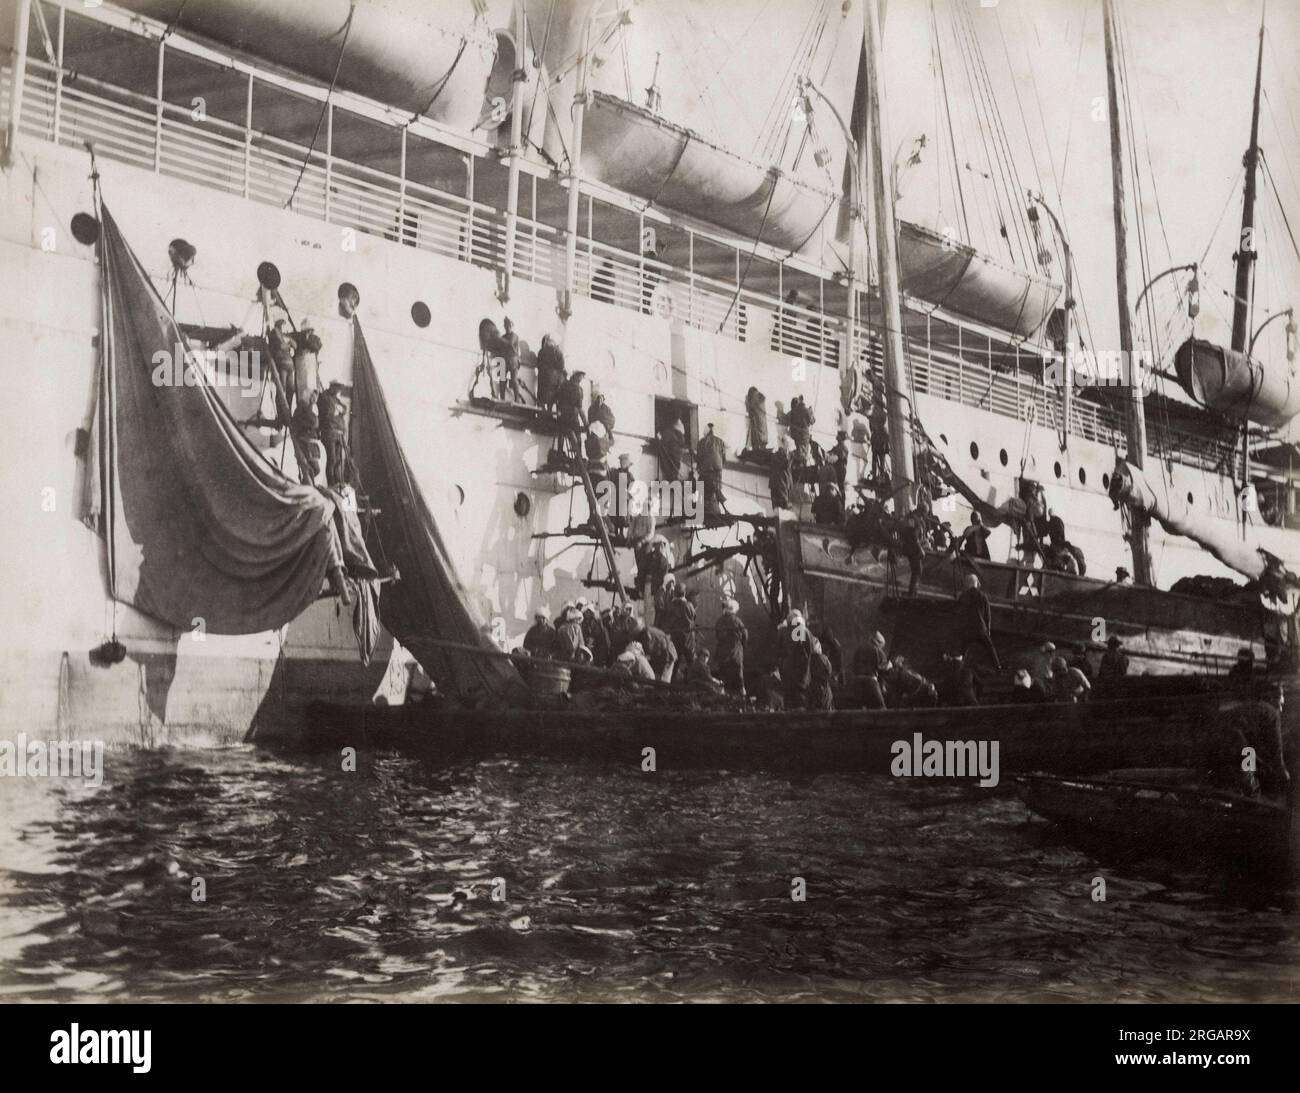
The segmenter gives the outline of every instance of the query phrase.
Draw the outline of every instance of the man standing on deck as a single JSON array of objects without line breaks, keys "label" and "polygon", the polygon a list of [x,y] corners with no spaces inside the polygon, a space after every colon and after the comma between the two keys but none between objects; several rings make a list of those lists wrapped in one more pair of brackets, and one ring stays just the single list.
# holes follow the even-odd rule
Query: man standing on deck
[{"label": "man standing on deck", "polygon": [[814,654],[820,652],[820,645],[812,635],[801,611],[795,609],[790,612],[785,623],[778,631],[778,649],[779,667],[784,693],[784,708],[788,710],[803,708],[807,690],[811,681],[811,661]]},{"label": "man standing on deck", "polygon": [[774,510],[792,508],[792,498],[794,489],[791,459],[792,440],[786,435],[781,440],[769,463],[769,484],[771,503]]},{"label": "man standing on deck", "polygon": [[744,648],[748,638],[747,629],[738,614],[740,604],[733,598],[727,598],[723,604],[723,613],[715,623],[715,648],[716,674],[729,692],[745,696],[744,669]]},{"label": "man standing on deck", "polygon": [[963,658],[971,644],[978,645],[988,653],[996,670],[1000,672],[1003,667],[991,634],[991,603],[981,587],[979,576],[969,573],[965,579],[965,588],[957,602],[958,632]]},{"label": "man standing on deck", "polygon": [[725,497],[722,491],[722,484],[725,456],[725,444],[715,433],[713,424],[709,423],[704,437],[699,441],[696,452],[697,470],[704,486],[704,513],[705,517],[721,515],[726,510]]},{"label": "man standing on deck", "polygon": [[883,397],[877,397],[873,404],[869,417],[871,436],[871,451],[872,459],[870,476],[873,480],[883,481],[888,479],[887,461],[889,456],[890,442],[888,423],[888,415]]},{"label": "man standing on deck", "polygon": [[566,379],[566,367],[563,352],[550,334],[545,334],[542,339],[541,346],[537,356],[537,405],[547,410],[554,410],[558,393]]},{"label": "man standing on deck", "polygon": [[695,619],[696,615],[694,607],[686,597],[686,591],[683,586],[674,582],[670,596],[662,609],[661,616],[657,615],[656,620],[671,639],[676,653],[676,659],[684,667],[692,662],[696,649]]},{"label": "man standing on deck", "polygon": [[576,460],[582,459],[582,451],[580,433],[587,425],[584,409],[585,398],[582,383],[586,373],[576,369],[560,387],[556,398],[559,421],[560,434],[566,450]]},{"label": "man standing on deck", "polygon": [[[669,482],[681,480],[685,456],[689,450],[684,426],[680,420],[674,419],[658,436],[658,447],[660,478]],[[679,514],[670,512],[669,516]]]},{"label": "man standing on deck", "polygon": [[854,676],[857,683],[859,700],[866,709],[886,709],[887,705],[881,683],[881,677],[887,668],[889,662],[885,651],[886,641],[882,633],[876,632],[871,637],[868,643],[855,653],[853,665]]}]

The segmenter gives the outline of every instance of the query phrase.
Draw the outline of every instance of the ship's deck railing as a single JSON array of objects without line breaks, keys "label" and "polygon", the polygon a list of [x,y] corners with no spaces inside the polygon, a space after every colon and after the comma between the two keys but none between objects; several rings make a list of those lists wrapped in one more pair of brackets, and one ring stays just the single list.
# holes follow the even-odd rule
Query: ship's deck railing
[{"label": "ship's deck railing", "polygon": [[[473,200],[473,163],[468,172],[469,196],[462,196],[331,154],[328,136],[342,107],[327,103],[325,148],[313,149],[210,115],[196,121],[188,110],[161,99],[63,70],[37,56],[28,57],[21,123],[24,134],[75,148],[91,142],[100,156],[278,207],[496,271],[505,268],[506,214],[499,208]],[[688,224],[686,264],[672,265],[593,237],[592,214],[600,188],[586,195],[585,231],[577,246],[574,291],[610,305],[676,318],[696,328],[821,365],[837,367],[845,347],[847,322],[821,309],[747,287],[742,271],[755,246],[730,242]],[[1032,375],[1033,351],[953,317],[923,310],[910,312],[912,320],[924,319],[925,337],[908,337],[913,390],[1039,425],[1059,426],[1059,398]],[[519,213],[513,271],[528,281],[561,289],[565,279],[564,231]],[[1147,428],[1152,452],[1207,469],[1221,468],[1223,447],[1196,435],[1174,435],[1155,423]],[[1122,446],[1123,422],[1117,411],[1075,398],[1070,433],[1104,444]],[[696,240],[728,248],[735,261],[731,284],[696,268]],[[859,361],[881,375],[878,333],[864,323],[856,328]],[[6,112],[12,79],[7,65],[0,72],[0,107]],[[533,211],[537,210],[537,175],[531,175]],[[833,280],[823,271],[818,294]],[[250,103],[256,78],[248,75]]]}]

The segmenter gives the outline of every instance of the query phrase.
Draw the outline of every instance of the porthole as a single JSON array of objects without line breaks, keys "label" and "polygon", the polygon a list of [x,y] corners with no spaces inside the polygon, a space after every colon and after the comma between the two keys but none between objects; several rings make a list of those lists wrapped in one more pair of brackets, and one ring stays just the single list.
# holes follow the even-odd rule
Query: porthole
[{"label": "porthole", "polygon": [[517,516],[524,518],[531,512],[531,500],[526,493],[519,491],[514,500],[513,509]]},{"label": "porthole", "polygon": [[1086,468],[1080,467],[1078,471],[1078,478],[1081,486],[1086,486],[1087,482],[1087,477]]},{"label": "porthole", "polygon": [[1193,492],[1189,491],[1186,496],[1188,505],[1190,506],[1194,504]]},{"label": "porthole", "polygon": [[258,283],[262,288],[272,292],[277,290],[281,283],[281,274],[276,265],[268,261],[263,261],[257,266],[256,273]]},{"label": "porthole", "polygon": [[359,291],[353,283],[343,282],[337,287],[338,311],[341,317],[350,318],[354,315],[361,302]]},{"label": "porthole", "polygon": [[939,438],[944,445],[946,445],[949,443],[948,439],[945,434],[939,434]]},{"label": "porthole", "polygon": [[1110,477],[1108,473],[1103,472],[1102,481],[1103,489],[1109,492],[1110,484]]},{"label": "porthole", "polygon": [[999,459],[1002,466],[1007,466],[1009,459],[1008,454],[1005,448],[999,450]]},{"label": "porthole", "polygon": [[458,509],[463,505],[465,498],[465,493],[462,487],[457,484],[452,484],[448,489],[448,499],[453,508]]},{"label": "porthole", "polygon": [[1053,469],[1054,471],[1054,476],[1059,480],[1062,476],[1062,467],[1059,461],[1054,463]]},{"label": "porthole", "polygon": [[411,317],[416,326],[422,329],[429,327],[431,320],[431,312],[427,305],[422,301],[415,301],[411,307]]},{"label": "porthole", "polygon": [[88,246],[96,243],[99,237],[100,227],[99,222],[91,215],[80,211],[72,217],[70,228],[72,235],[78,242]]},{"label": "porthole", "polygon": [[972,441],[969,448],[970,454],[972,460],[978,460],[980,452],[979,446],[976,442]]}]

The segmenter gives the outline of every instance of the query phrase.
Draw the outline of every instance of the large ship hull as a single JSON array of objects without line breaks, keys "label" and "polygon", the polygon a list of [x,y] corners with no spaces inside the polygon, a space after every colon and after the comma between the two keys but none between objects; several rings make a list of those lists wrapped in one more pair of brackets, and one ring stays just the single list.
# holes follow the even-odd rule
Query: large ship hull
[{"label": "large ship hull", "polygon": [[[5,551],[12,592],[4,601],[0,721],[4,731],[95,732],[125,744],[227,743],[277,731],[299,731],[307,701],[369,702],[385,673],[386,641],[369,667],[360,666],[348,612],[323,599],[280,632],[231,638],[177,632],[108,599],[102,541],[80,518],[99,326],[95,252],[70,235],[71,218],[94,210],[84,138],[96,136],[101,183],[124,235],[164,291],[169,241],[184,236],[199,255],[175,302],[179,321],[209,327],[250,326],[257,264],[276,263],[285,300],[298,318],[310,317],[323,340],[322,380],[350,382],[351,328],[337,313],[338,287],[345,281],[359,288],[368,343],[408,460],[480,618],[502,616],[508,642],[517,645],[537,608],[585,595],[608,603],[606,566],[595,543],[570,532],[587,518],[585,502],[569,477],[539,473],[554,440],[515,415],[467,400],[479,356],[477,322],[509,316],[534,349],[548,332],[562,341],[570,367],[582,367],[618,413],[614,453],[627,452],[641,481],[659,476],[651,444],[665,406],[685,408],[699,432],[710,422],[734,452],[745,446],[744,391],[752,384],[768,394],[771,409],[800,393],[817,415],[814,438],[828,448],[834,439],[840,390],[833,359],[845,350],[833,324],[820,325],[831,360],[823,364],[791,359],[780,300],[746,296],[743,323],[734,318],[722,334],[689,274],[668,269],[647,307],[641,289],[606,303],[580,275],[566,320],[557,317],[563,237],[527,226],[507,306],[500,301],[500,220],[462,200],[438,203],[429,189],[403,194],[375,174],[363,203],[341,199],[356,188],[338,165],[315,216],[285,208],[288,183],[238,184],[239,171],[257,181],[263,155],[255,145],[220,144],[221,170],[183,158],[203,137],[169,120],[147,132],[159,146],[140,155],[138,122],[74,86],[64,86],[58,115],[49,79],[32,65],[16,163],[0,179],[0,327],[13,377],[0,451],[11,498]],[[914,334],[909,350],[917,413],[958,474],[991,498],[1013,496],[1021,475],[1039,481],[1096,575],[1108,576],[1130,556],[1106,489],[1116,435],[1097,414],[1063,452],[1041,389],[987,370],[991,339],[928,344]],[[751,663],[770,657],[771,613],[761,578],[742,556],[689,575],[706,634],[725,596],[736,596],[751,626]],[[1232,481],[1187,461],[1169,466],[1169,488],[1194,494],[1212,518],[1232,527],[1238,514]],[[1161,587],[1194,574],[1232,575],[1193,544],[1155,529],[1150,537]],[[766,471],[756,464],[728,462],[724,488],[730,513],[770,515]],[[836,619],[850,651],[874,628],[896,633],[879,579],[858,610]],[[707,547],[734,546],[742,530],[734,526],[674,535],[679,561]],[[1259,544],[1295,567],[1295,532],[1259,526]],[[90,654],[115,632],[128,652],[122,664],[99,668]],[[1003,526],[989,540],[995,559],[1012,555],[1011,531]],[[618,550],[618,567],[627,581],[635,570],[630,551]],[[943,518],[963,527],[969,508],[959,501]],[[637,277],[636,258],[619,258],[617,277]],[[1193,627],[1174,643],[1203,648],[1203,635]],[[825,587],[847,589],[851,584],[830,573]],[[932,318],[911,312],[918,333]]]}]

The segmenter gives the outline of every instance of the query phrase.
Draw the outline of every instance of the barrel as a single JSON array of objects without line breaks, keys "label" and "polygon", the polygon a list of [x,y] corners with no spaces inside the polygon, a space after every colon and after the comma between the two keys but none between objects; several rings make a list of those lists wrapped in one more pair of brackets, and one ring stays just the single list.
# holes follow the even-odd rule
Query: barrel
[{"label": "barrel", "polygon": [[529,677],[529,685],[534,693],[549,695],[568,693],[572,673],[568,667],[560,663],[549,661],[538,661],[533,664]]}]

